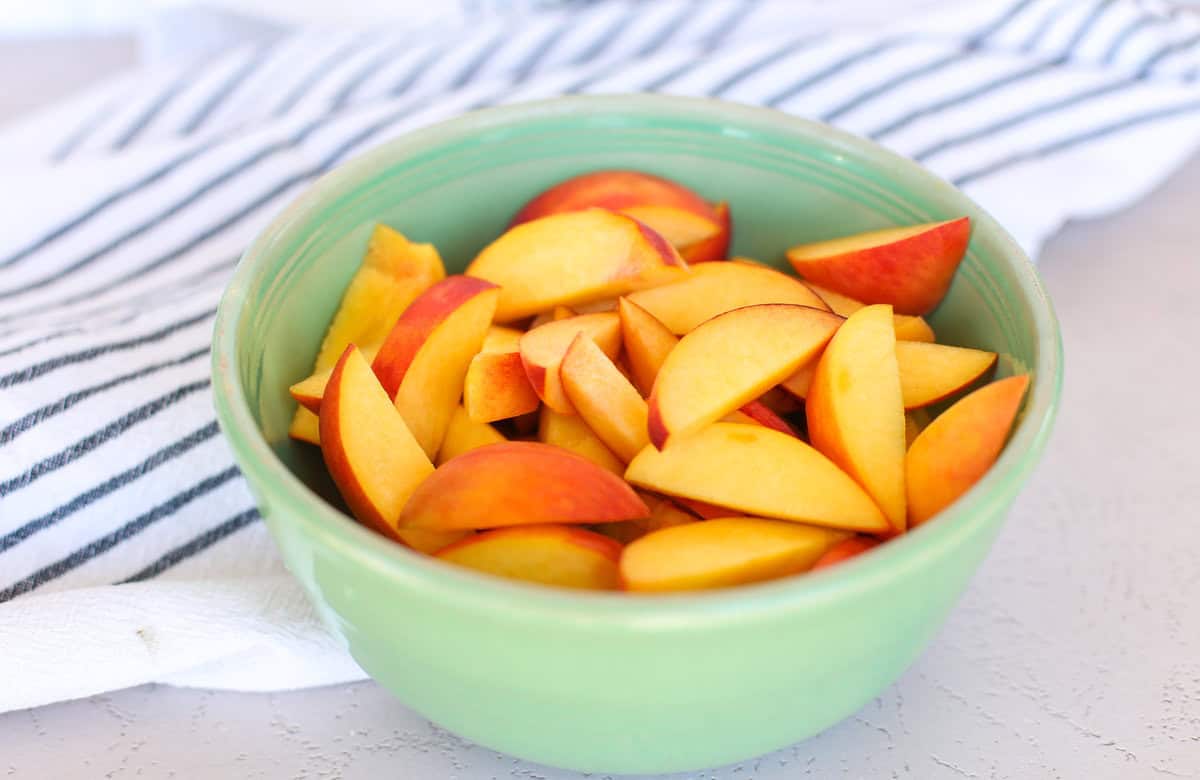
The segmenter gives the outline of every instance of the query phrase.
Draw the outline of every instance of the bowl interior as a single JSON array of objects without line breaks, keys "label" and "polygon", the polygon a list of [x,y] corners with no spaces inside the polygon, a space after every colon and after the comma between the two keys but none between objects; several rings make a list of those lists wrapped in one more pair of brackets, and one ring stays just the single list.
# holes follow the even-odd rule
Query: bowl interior
[{"label": "bowl interior", "polygon": [[451,273],[461,271],[478,251],[501,232],[516,209],[533,194],[570,175],[601,168],[637,168],[681,181],[711,200],[729,200],[735,220],[733,252],[786,268],[782,252],[793,244],[877,228],[971,215],[976,225],[971,246],[948,297],[931,319],[941,341],[995,350],[1002,355],[1000,375],[1038,368],[1027,409],[1046,414],[1057,382],[1057,334],[1048,305],[1026,260],[1006,234],[971,202],[914,165],[840,132],[770,112],[701,101],[655,98],[571,99],[484,112],[406,137],[348,165],[322,181],[274,224],[250,253],[241,274],[245,306],[234,326],[235,368],[256,426],[288,469],[324,498],[341,506],[316,449],[290,440],[286,433],[295,406],[285,388],[306,374],[342,293],[359,264],[373,224],[383,221],[415,240],[435,243]]}]

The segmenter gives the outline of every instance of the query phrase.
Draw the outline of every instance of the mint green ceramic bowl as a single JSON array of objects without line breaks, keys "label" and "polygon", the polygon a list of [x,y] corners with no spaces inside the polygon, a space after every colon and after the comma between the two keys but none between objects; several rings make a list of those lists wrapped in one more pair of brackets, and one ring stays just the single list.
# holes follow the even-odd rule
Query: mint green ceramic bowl
[{"label": "mint green ceramic bowl", "polygon": [[[476,112],[396,139],[324,176],[270,225],[248,250],[221,304],[214,340],[214,390],[221,423],[286,561],[327,622],[366,671],[412,709],[463,737],[521,758],[586,771],[629,773],[689,770],[733,762],[810,737],[853,713],[896,679],[934,634],[991,545],[1008,508],[1045,446],[1059,394],[1062,350],[1053,310],[1028,259],[998,224],[963,195],[914,164],[856,137],[778,113],[714,101],[646,96],[561,99]],[[608,167],[640,168],[680,180],[710,198],[731,201],[737,253],[781,264],[783,249],[797,242],[886,226],[970,215],[976,224],[968,255],[933,323],[943,340],[1001,352],[1001,374],[1031,370],[1034,380],[1023,415],[1004,454],[989,474],[937,520],[854,561],[821,573],[719,592],[651,597],[560,591],[490,578],[419,556],[364,529],[344,514],[315,449],[288,441],[286,430],[294,408],[286,386],[305,374],[375,222],[387,222],[414,239],[436,243],[452,272],[460,270],[530,196],[566,176]]]}]

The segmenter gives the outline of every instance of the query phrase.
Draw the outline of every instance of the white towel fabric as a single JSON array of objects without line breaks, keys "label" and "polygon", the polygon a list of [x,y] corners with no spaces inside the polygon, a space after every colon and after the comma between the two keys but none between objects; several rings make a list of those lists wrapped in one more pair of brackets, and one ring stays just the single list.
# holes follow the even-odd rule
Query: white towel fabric
[{"label": "white towel fabric", "polygon": [[207,358],[214,308],[236,258],[257,230],[317,174],[401,132],[480,106],[576,92],[659,91],[769,105],[874,138],[961,186],[1011,230],[1031,254],[1068,218],[1094,216],[1127,205],[1149,190],[1193,151],[1200,139],[1200,24],[1191,13],[1144,3],[1103,0],[1027,0],[960,4],[919,17],[848,23],[823,6],[764,0],[714,2],[597,2],[462,21],[458,16],[421,29],[313,30],[229,51],[204,65],[163,66],[120,79],[0,134],[0,495],[0,712],[152,681],[247,690],[291,688],[354,679],[363,674],[319,623],[282,567],[213,420]]}]

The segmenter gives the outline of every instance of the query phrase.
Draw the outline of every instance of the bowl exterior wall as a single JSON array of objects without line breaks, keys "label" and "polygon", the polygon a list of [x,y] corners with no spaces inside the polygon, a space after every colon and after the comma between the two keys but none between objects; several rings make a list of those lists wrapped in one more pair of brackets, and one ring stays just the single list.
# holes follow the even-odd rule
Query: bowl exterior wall
[{"label": "bowl exterior wall", "polygon": [[913,662],[940,625],[987,551],[1004,517],[1001,512],[980,521],[979,533],[964,535],[905,576],[876,580],[849,598],[730,619],[634,623],[623,629],[585,619],[559,622],[528,613],[464,607],[428,591],[397,589],[388,572],[362,566],[356,556],[288,531],[288,517],[267,516],[275,536],[286,539],[287,562],[362,668],[412,709],[458,735],[490,748],[545,764],[595,773],[651,773],[695,770],[727,764],[777,749],[814,735],[856,712],[889,685]]},{"label": "bowl exterior wall", "polygon": [[[249,249],[221,305],[214,342],[214,388],[219,418],[289,567],[364,670],[415,710],[464,737],[517,756],[563,767],[596,772],[657,772],[696,769],[750,757],[818,733],[868,703],[912,662],[937,629],[982,560],[1048,436],[1059,392],[1061,348],[1052,310],[1028,261],[1004,231],[964,196],[916,166],[858,138],[778,113],[711,101],[647,96],[566,99],[479,112],[390,142],[325,177],[278,218]],[[807,577],[708,594],[663,597],[575,594],[493,580],[420,557],[364,530],[333,508],[341,505],[316,449],[287,439],[286,430],[295,406],[285,388],[305,374],[374,224],[381,221],[440,249],[450,272],[460,271],[530,196],[569,175],[609,167],[642,169],[681,181],[711,200],[729,200],[735,220],[733,252],[784,267],[783,251],[796,243],[893,225],[970,215],[976,225],[969,252],[947,299],[931,319],[941,341],[996,350],[1002,355],[998,375],[1031,370],[1035,377],[1022,420],[992,474],[937,520],[854,561]]]}]

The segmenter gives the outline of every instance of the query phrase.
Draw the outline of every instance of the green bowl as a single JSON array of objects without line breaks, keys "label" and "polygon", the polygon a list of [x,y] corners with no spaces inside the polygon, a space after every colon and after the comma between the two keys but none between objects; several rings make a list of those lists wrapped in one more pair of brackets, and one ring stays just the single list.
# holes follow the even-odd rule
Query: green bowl
[{"label": "green bowl", "polygon": [[[617,96],[560,99],[480,111],[398,138],[324,176],[272,223],[248,249],[220,305],[214,340],[214,390],[220,422],[288,566],[332,629],[363,669],[412,709],[469,740],[532,761],[584,771],[627,773],[682,771],[734,762],[808,738],[857,711],[897,678],[936,632],[996,537],[1007,509],[1044,449],[1060,392],[1062,348],[1053,309],[1028,258],[997,223],[961,193],[921,168],[860,138],[772,111],[714,101],[653,96]],[[371,227],[381,221],[439,248],[450,272],[460,271],[506,224],[519,204],[549,185],[584,170],[633,167],[680,180],[712,200],[729,200],[736,221],[734,252],[781,265],[784,248],[799,242],[893,225],[971,216],[974,236],[950,294],[931,320],[943,340],[1001,352],[1000,374],[1032,371],[1032,387],[1013,437],[991,472],[937,520],[840,567],[786,580],[714,592],[661,596],[571,592],[495,579],[420,556],[365,529],[345,514],[315,448],[291,442],[285,434],[294,408],[287,385],[307,374],[325,329],[361,257]]]}]

